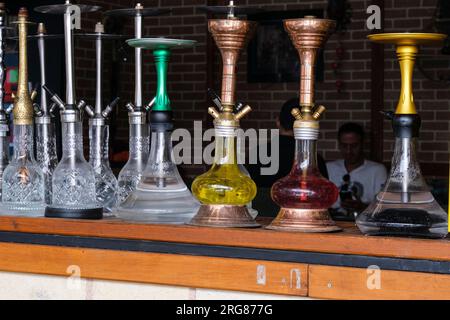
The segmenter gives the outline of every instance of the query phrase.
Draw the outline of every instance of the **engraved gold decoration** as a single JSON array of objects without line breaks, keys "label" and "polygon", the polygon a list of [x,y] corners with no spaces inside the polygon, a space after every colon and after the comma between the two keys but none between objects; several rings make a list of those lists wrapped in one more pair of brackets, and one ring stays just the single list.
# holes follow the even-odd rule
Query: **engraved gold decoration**
[{"label": "engraved gold decoration", "polygon": [[33,107],[32,96],[28,88],[28,72],[27,49],[27,29],[29,22],[27,21],[28,17],[28,13],[26,8],[21,8],[19,11],[17,24],[19,33],[19,66],[18,85],[16,94],[14,96],[14,104],[13,113],[14,125],[33,125]]}]

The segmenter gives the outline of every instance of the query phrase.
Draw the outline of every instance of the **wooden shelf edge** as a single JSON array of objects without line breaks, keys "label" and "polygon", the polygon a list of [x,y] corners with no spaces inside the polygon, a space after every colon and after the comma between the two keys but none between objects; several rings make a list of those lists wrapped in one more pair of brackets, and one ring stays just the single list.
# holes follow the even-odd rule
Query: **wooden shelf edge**
[{"label": "wooden shelf edge", "polygon": [[306,297],[308,293],[308,265],[237,259],[198,257],[190,256],[116,251],[27,245],[1,243],[0,248],[0,270],[7,272],[26,273],[69,277],[73,277],[72,271],[76,269],[80,271],[81,278],[141,283],[221,290],[225,290]]},{"label": "wooden shelf edge", "polygon": [[323,266],[311,266],[309,268],[309,297],[319,299],[371,300],[450,300],[450,275],[442,275],[421,273],[378,270],[374,266],[370,269],[363,269]]},{"label": "wooden shelf edge", "polygon": [[0,220],[0,232],[12,232],[87,237],[151,241],[190,244],[266,249],[352,255],[357,255],[438,261],[450,261],[450,240],[434,240],[376,237],[365,237],[349,224],[342,224],[346,232],[333,234],[308,234],[277,232],[261,229],[257,230],[239,229],[214,229],[185,226],[171,226],[136,224],[111,220],[95,221],[70,220],[39,218],[9,217],[3,216]]}]

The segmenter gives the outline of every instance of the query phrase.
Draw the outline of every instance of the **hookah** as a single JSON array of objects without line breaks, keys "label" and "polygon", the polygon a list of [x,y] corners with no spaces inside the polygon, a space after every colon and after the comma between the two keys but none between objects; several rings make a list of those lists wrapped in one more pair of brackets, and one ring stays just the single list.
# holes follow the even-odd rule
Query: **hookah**
[{"label": "hookah", "polygon": [[284,26],[299,53],[301,63],[300,100],[300,108],[293,109],[292,113],[296,120],[294,124],[294,133],[296,141],[296,152],[293,167],[289,175],[276,182],[272,188],[272,198],[281,208],[277,218],[266,228],[279,231],[312,233],[325,232],[334,232],[342,230],[331,219],[328,209],[337,201],[339,192],[335,185],[321,176],[317,162],[317,143],[319,136],[319,120],[326,109],[322,106],[315,107],[314,90],[314,78],[317,53],[326,42],[335,25],[334,21],[308,16],[302,19],[284,20]]},{"label": "hookah", "polygon": [[54,103],[48,108],[47,94],[43,86],[46,85],[45,39],[54,36],[46,34],[45,24],[39,23],[36,37],[37,37],[40,61],[41,81],[40,104],[34,104],[34,108],[36,131],[36,159],[43,171],[45,182],[45,200],[47,204],[51,204],[52,200],[52,176],[58,164],[58,160],[56,146],[55,125],[52,119],[52,112],[56,109],[57,105]]},{"label": "hookah", "polygon": [[429,33],[388,33],[368,36],[370,40],[374,42],[396,45],[398,57],[400,64],[402,83],[400,99],[395,113],[391,112],[384,112],[385,116],[392,122],[395,138],[395,146],[391,172],[384,189],[377,196],[375,201],[362,213],[358,217],[356,222],[360,230],[366,235],[374,236],[381,235],[432,238],[445,238],[448,233],[448,216],[435,200],[422,175],[420,167],[416,157],[416,144],[420,134],[421,120],[420,116],[417,112],[414,100],[412,83],[413,79],[414,62],[419,52],[418,45],[435,44],[441,44],[447,37],[446,35]]},{"label": "hookah", "polygon": [[66,102],[48,88],[43,86],[53,101],[59,107],[61,116],[63,153],[62,158],[54,172],[52,186],[52,204],[46,208],[46,217],[55,218],[84,219],[101,219],[103,215],[103,209],[96,199],[95,171],[85,159],[83,153],[83,139],[81,111],[85,108],[86,104],[82,99],[76,103],[74,81],[73,27],[80,27],[77,22],[82,12],[90,12],[97,11],[100,7],[85,5],[73,5],[67,0],[64,4],[38,7],[34,10],[42,13],[59,14],[64,14],[65,55],[66,59]]},{"label": "hookah", "polygon": [[2,190],[2,207],[10,213],[19,214],[24,214],[34,216],[39,216],[43,214],[45,207],[45,187],[44,174],[34,158],[33,119],[33,101],[36,96],[36,91],[30,94],[28,87],[27,37],[27,29],[30,22],[27,21],[28,17],[28,12],[24,7],[19,10],[17,23],[19,31],[19,75],[17,93],[13,96],[14,102],[13,112],[14,130],[14,157],[4,171],[3,175]]},{"label": "hookah", "polygon": [[126,41],[130,46],[153,50],[153,55],[156,63],[157,77],[157,92],[150,116],[152,136],[151,149],[147,165],[135,190],[118,208],[118,216],[124,220],[139,221],[158,224],[184,224],[192,218],[198,208],[198,204],[181,178],[174,160],[171,137],[173,126],[173,113],[167,91],[167,75],[169,58],[173,49],[194,47],[196,41],[161,38],[141,38]]},{"label": "hookah", "polygon": [[118,182],[112,171],[109,161],[109,117],[120,100],[117,98],[103,110],[102,93],[102,40],[110,35],[104,35],[104,27],[102,23],[97,23],[95,28],[96,48],[96,93],[95,110],[86,104],[85,109],[90,118],[89,123],[90,155],[89,162],[95,171],[96,189],[96,196],[98,203],[102,205],[104,209],[104,213],[111,213],[117,203],[117,198]]},{"label": "hookah", "polygon": [[[209,108],[209,113],[214,119],[216,143],[214,164],[210,170],[196,179],[192,186],[193,194],[202,204],[197,214],[189,223],[191,225],[207,227],[247,228],[261,227],[250,214],[247,205],[255,198],[257,191],[256,183],[238,166],[237,151],[237,137],[241,119],[251,112],[251,107],[243,104],[237,105],[235,100],[236,78],[236,66],[240,52],[243,50],[254,33],[257,23],[239,19],[234,16],[237,10],[232,0],[227,8],[227,19],[208,20],[209,30],[222,54],[223,66],[222,94],[221,99],[215,99],[216,107]],[[215,11],[220,10],[216,8],[210,8]]]},{"label": "hookah", "polygon": [[0,3],[0,198],[1,200],[2,188],[3,173],[9,162],[9,116],[12,111],[13,105],[10,105],[7,109],[4,105],[4,92],[5,70],[4,60],[5,48],[5,31],[12,29],[7,26],[7,15],[4,3]]},{"label": "hookah", "polygon": [[[122,169],[118,177],[118,204],[123,203],[131,193],[135,191],[138,184],[141,179],[147,163],[149,152],[150,143],[149,134],[149,126],[147,122],[147,113],[155,101],[154,100],[147,105],[143,107],[142,96],[142,48],[135,47],[135,96],[134,103],[129,103],[126,105],[128,112],[130,130],[129,131],[129,158],[126,164]],[[134,17],[135,33],[135,38],[138,39],[142,38],[142,21],[143,17],[156,16],[169,13],[171,9],[158,9],[144,8],[141,3],[137,3],[135,8],[125,9],[119,9],[108,11],[104,15],[112,17]]]}]

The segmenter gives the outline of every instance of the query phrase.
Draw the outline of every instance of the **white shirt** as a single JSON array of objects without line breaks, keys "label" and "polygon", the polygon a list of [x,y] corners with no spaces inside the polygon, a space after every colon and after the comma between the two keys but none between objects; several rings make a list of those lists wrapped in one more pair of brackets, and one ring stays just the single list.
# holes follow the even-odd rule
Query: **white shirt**
[{"label": "white shirt", "polygon": [[[327,167],[329,175],[330,181],[334,183],[339,188],[344,184],[343,177],[348,174],[350,175],[352,184],[356,186],[361,200],[364,203],[369,204],[374,201],[378,193],[381,191],[385,184],[387,179],[387,171],[384,165],[367,160],[365,160],[364,164],[350,173],[348,173],[343,159],[327,163]],[[340,197],[333,207],[334,208],[340,208]]]}]

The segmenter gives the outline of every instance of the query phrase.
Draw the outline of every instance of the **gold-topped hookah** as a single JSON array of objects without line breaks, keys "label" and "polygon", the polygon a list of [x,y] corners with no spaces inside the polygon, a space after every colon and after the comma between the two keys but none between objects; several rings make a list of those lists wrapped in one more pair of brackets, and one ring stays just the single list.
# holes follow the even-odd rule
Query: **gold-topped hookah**
[{"label": "gold-topped hookah", "polygon": [[214,19],[208,21],[208,27],[221,53],[223,62],[222,91],[218,109],[214,107],[209,108],[208,112],[214,119],[216,142],[215,157],[214,164],[209,172],[197,178],[192,185],[193,194],[202,204],[197,214],[190,223],[191,225],[212,227],[259,227],[250,214],[246,205],[255,198],[257,189],[255,183],[239,167],[237,161],[237,131],[240,127],[240,120],[252,111],[250,106],[236,103],[235,97],[236,85],[236,67],[239,56],[255,32],[257,24],[251,21],[242,20],[235,17],[235,8],[232,0],[227,8],[228,14],[226,19]]},{"label": "gold-topped hookah", "polygon": [[397,56],[400,64],[402,84],[399,102],[395,113],[391,112],[384,112],[386,118],[392,122],[395,139],[395,146],[390,176],[384,188],[377,196],[375,200],[365,211],[358,216],[356,222],[361,231],[367,235],[383,235],[415,237],[442,238],[448,234],[448,216],[436,201],[422,175],[419,163],[416,157],[416,144],[420,135],[421,119],[417,111],[413,94],[413,76],[414,64],[419,51],[419,45],[441,44],[448,37],[444,34],[422,33],[388,33],[370,35],[369,39],[373,42],[396,45]]},{"label": "gold-topped hookah", "polygon": [[28,20],[28,12],[26,8],[20,8],[18,15],[18,19],[16,23],[18,27],[19,37],[19,71],[17,92],[13,96],[14,103],[13,112],[14,136],[14,157],[4,171],[3,183],[2,206],[13,214],[43,215],[45,207],[45,197],[44,176],[42,171],[34,157],[34,124],[33,117],[34,113],[33,102],[37,94],[36,90],[30,93],[28,85],[27,29],[30,23]]},{"label": "gold-topped hookah", "polygon": [[294,133],[296,141],[296,149],[295,162],[291,171],[288,176],[276,182],[272,188],[272,198],[281,208],[277,217],[267,229],[294,232],[333,232],[341,230],[331,218],[328,210],[336,201],[338,197],[338,190],[335,185],[321,176],[317,162],[317,143],[319,136],[319,119],[325,111],[325,106],[315,106],[314,92],[316,59],[319,51],[328,39],[335,26],[335,21],[308,16],[302,19],[284,20],[284,25],[299,53],[301,65],[300,95],[299,108],[293,109],[292,114],[296,120],[294,124]]},{"label": "gold-topped hookah", "polygon": [[26,8],[20,8],[18,15],[18,19],[16,23],[18,27],[19,43],[19,67],[17,92],[12,94],[12,97],[14,101],[13,116],[15,126],[16,125],[33,125],[33,101],[37,95],[37,91],[30,92],[28,84],[28,68],[27,33],[27,29],[30,23],[28,20],[28,12]]}]

